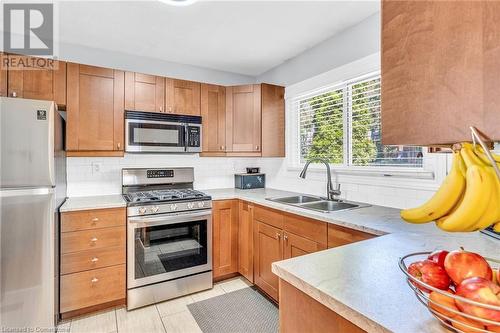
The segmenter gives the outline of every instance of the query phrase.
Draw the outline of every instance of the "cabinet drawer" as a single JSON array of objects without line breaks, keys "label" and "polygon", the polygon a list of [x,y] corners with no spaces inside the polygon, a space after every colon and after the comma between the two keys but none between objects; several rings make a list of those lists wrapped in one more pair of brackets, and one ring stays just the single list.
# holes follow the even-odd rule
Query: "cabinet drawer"
[{"label": "cabinet drawer", "polygon": [[284,230],[288,231],[300,236],[314,241],[323,244],[327,245],[327,223],[311,219],[305,218],[300,216],[287,214],[284,220]]},{"label": "cabinet drawer", "polygon": [[92,249],[97,249],[109,247],[119,247],[125,248],[125,227],[110,227],[112,228],[107,228],[88,230],[63,233],[61,235],[61,254],[65,254],[80,251]]},{"label": "cabinet drawer", "polygon": [[283,224],[284,218],[283,214],[275,210],[270,209],[261,207],[259,206],[255,206],[254,211],[254,219],[263,222],[281,229],[283,228]]},{"label": "cabinet drawer", "polygon": [[114,247],[99,249],[94,249],[70,253],[62,255],[61,260],[61,273],[62,275],[111,266],[115,265],[124,264],[126,263],[126,253],[125,246],[120,246],[118,247]]},{"label": "cabinet drawer", "polygon": [[340,246],[377,237],[376,235],[366,233],[356,230],[352,229],[329,224],[328,227],[328,248]]},{"label": "cabinet drawer", "polygon": [[61,276],[61,282],[60,311],[63,313],[125,298],[125,289],[126,273],[125,264],[121,265],[104,268]]},{"label": "cabinet drawer", "polygon": [[61,228],[61,232],[70,232],[75,231],[109,227],[125,225],[126,217],[126,213],[125,208],[115,208],[111,209],[107,209],[89,210],[69,212],[62,213]]}]

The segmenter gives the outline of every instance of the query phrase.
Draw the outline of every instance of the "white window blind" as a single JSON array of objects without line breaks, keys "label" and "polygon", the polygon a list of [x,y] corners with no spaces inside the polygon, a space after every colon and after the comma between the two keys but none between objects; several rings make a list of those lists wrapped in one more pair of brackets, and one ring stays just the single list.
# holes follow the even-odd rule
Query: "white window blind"
[{"label": "white window blind", "polygon": [[316,91],[291,101],[298,112],[300,162],[304,163],[311,158],[322,158],[335,165],[354,166],[377,166],[422,168],[422,147],[388,146],[381,144],[381,114],[380,75],[373,76],[349,81],[320,91]]}]

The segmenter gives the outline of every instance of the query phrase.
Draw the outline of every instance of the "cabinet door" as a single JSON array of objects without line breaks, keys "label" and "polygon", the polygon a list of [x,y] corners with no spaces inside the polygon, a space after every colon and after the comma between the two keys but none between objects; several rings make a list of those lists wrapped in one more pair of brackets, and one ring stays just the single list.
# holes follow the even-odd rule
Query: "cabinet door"
[{"label": "cabinet door", "polygon": [[288,232],[284,232],[283,239],[284,237],[284,259],[287,259],[311,253],[319,251],[326,249],[326,246],[324,245],[308,239]]},{"label": "cabinet door", "polygon": [[238,252],[239,256],[238,272],[253,284],[253,227],[252,229],[253,221],[253,206],[247,202],[241,201],[239,203],[239,225],[238,229],[239,239],[238,243],[239,247]]},{"label": "cabinet door", "polygon": [[67,147],[69,151],[123,151],[124,120],[123,116],[124,106],[124,72],[112,69],[68,63],[68,70],[67,141]]},{"label": "cabinet door", "polygon": [[262,157],[285,157],[285,110],[284,87],[267,84],[261,84],[262,104]]},{"label": "cabinet door", "polygon": [[334,247],[341,246],[365,240],[377,237],[375,235],[348,228],[343,227],[334,225],[329,223],[328,228],[328,248],[332,248]]},{"label": "cabinet door", "polygon": [[157,112],[164,112],[165,108],[164,104],[165,100],[164,96],[165,92],[165,79],[162,77],[152,75],[129,72],[125,72],[125,109],[130,110]]},{"label": "cabinet door", "polygon": [[500,82],[500,1],[462,1],[458,2],[442,1],[394,1],[384,0],[382,4],[382,138],[383,144],[410,144],[417,145],[450,144],[470,140],[469,126],[476,126],[493,140],[500,140],[500,128],[498,120],[498,107],[500,100],[498,89]]},{"label": "cabinet door", "polygon": [[279,279],[272,271],[272,263],[283,259],[282,234],[282,230],[256,220],[254,220],[254,283],[275,300],[278,300],[279,286]]},{"label": "cabinet door", "polygon": [[201,112],[203,128],[202,134],[203,136],[202,143],[203,152],[224,152],[226,144],[226,134],[225,130],[226,126],[225,107],[225,87],[215,85],[203,84],[201,86]]},{"label": "cabinet door", "polygon": [[7,74],[7,68],[5,64],[4,63],[4,59],[7,59],[7,56],[2,52],[0,52],[0,97],[4,97],[8,95],[7,86],[7,79],[8,81]]},{"label": "cabinet door", "polygon": [[187,115],[200,115],[200,83],[196,82],[175,79],[167,78],[166,81],[166,112],[171,113]]},{"label": "cabinet door", "polygon": [[261,152],[261,85],[244,85],[246,86],[226,87],[226,137],[227,151],[234,152]]},{"label": "cabinet door", "polygon": [[57,61],[50,59],[32,57],[16,55],[9,55],[8,82],[8,96],[30,99],[53,100],[60,106],[66,106],[66,63],[61,61]]},{"label": "cabinet door", "polygon": [[237,200],[226,200],[222,201],[213,201],[213,277],[215,278],[229,274],[238,272],[238,204]]}]

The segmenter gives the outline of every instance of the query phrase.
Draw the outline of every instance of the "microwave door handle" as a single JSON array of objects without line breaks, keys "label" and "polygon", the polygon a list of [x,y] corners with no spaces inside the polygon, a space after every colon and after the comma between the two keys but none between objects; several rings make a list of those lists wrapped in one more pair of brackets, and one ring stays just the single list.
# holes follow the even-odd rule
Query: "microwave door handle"
[{"label": "microwave door handle", "polygon": [[128,219],[128,223],[137,224],[143,226],[165,225],[186,222],[194,221],[204,218],[210,221],[211,215],[211,209],[210,211],[192,212],[181,214],[170,215],[166,216],[144,217],[133,217]]}]

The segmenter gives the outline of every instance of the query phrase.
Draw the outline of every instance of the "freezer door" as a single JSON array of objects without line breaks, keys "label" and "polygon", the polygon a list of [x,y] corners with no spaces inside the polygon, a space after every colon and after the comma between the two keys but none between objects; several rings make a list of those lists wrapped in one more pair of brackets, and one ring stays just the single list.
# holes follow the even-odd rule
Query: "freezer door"
[{"label": "freezer door", "polygon": [[0,328],[43,328],[54,327],[55,305],[55,249],[54,196],[53,189],[47,188],[25,190],[0,190],[0,319]]},{"label": "freezer door", "polygon": [[55,102],[15,98],[0,98],[0,188],[7,188],[54,186],[55,182],[54,175],[54,136]]}]

